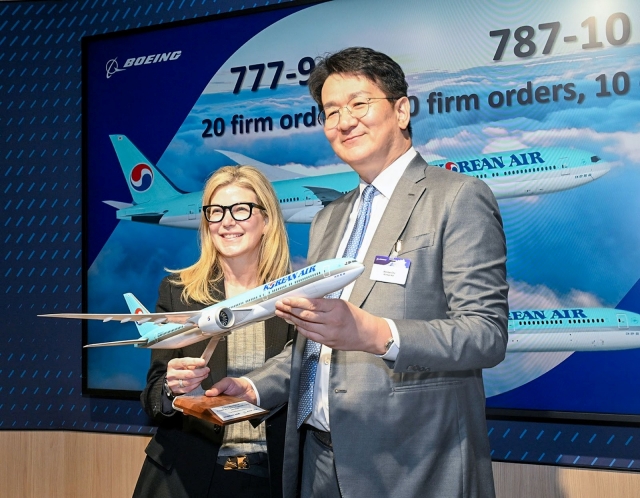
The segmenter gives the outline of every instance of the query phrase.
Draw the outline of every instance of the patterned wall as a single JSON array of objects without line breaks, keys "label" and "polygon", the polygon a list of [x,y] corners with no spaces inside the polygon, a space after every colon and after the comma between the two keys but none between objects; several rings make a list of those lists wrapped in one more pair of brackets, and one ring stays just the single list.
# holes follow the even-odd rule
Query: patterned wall
[{"label": "patterned wall", "polygon": [[281,3],[267,0],[176,0],[143,2],[128,0],[88,0],[84,1],[0,2],[0,185],[2,200],[0,264],[2,307],[4,326],[0,332],[0,429],[68,429],[144,433],[152,431],[138,401],[94,399],[81,396],[81,326],[80,322],[38,319],[37,314],[81,310],[82,304],[81,91],[81,38],[86,36]]},{"label": "patterned wall", "polygon": [[[4,326],[0,332],[0,429],[67,429],[148,434],[153,431],[137,401],[89,398],[81,396],[81,328],[80,323],[38,319],[36,314],[81,310],[82,295],[81,100],[81,38],[85,36],[257,7],[277,3],[264,0],[161,0],[145,2],[130,0],[87,0],[83,1],[0,2],[0,171],[1,207],[0,292]],[[638,470],[640,466],[640,429],[633,426],[607,426],[497,420],[488,421],[493,459],[505,461]]]}]

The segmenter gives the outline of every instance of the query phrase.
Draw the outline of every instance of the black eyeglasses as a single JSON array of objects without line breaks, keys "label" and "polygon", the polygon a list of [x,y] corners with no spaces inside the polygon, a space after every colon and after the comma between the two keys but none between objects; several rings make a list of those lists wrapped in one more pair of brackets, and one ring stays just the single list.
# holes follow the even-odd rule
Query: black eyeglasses
[{"label": "black eyeglasses", "polygon": [[252,202],[242,202],[227,206],[217,205],[214,204],[202,206],[202,211],[206,220],[211,223],[216,223],[222,221],[224,218],[227,210],[229,211],[233,219],[237,221],[244,221],[248,219],[252,216],[253,208],[255,208],[266,211],[264,207]]},{"label": "black eyeglasses", "polygon": [[369,110],[372,100],[385,100],[394,101],[399,99],[401,97],[367,97],[357,96],[350,100],[345,107],[331,107],[323,109],[319,114],[318,121],[326,129],[332,129],[337,127],[340,121],[341,111],[342,109],[346,109],[349,114],[356,119],[360,119],[366,116]]}]

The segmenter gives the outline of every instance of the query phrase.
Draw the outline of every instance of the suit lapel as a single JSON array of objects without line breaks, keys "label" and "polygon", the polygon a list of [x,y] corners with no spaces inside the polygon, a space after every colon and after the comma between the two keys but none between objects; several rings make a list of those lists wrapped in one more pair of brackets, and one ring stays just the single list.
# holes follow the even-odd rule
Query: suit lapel
[{"label": "suit lapel", "polygon": [[425,170],[427,163],[419,154],[411,161],[397,185],[388,204],[377,228],[364,260],[365,270],[362,277],[357,280],[348,302],[360,307],[370,292],[375,282],[369,278],[376,255],[390,255],[396,242],[401,236],[419,200],[427,189],[424,184]]}]

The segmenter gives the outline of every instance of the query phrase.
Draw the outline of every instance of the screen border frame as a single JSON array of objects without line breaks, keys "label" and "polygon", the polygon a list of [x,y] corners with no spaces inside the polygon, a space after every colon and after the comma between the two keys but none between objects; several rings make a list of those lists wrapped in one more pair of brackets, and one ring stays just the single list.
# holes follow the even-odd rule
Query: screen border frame
[{"label": "screen border frame", "polygon": [[[87,200],[88,184],[87,178],[89,169],[87,152],[88,140],[89,100],[88,49],[91,43],[197,24],[214,22],[231,18],[248,16],[281,9],[325,3],[332,0],[291,0],[287,2],[217,14],[112,32],[85,36],[81,39],[82,67],[82,126],[82,150],[81,154],[82,190],[82,312],[86,314],[88,301],[87,291],[88,285],[88,229],[89,225]],[[640,427],[640,415],[608,413],[560,411],[486,407],[485,411],[487,420],[569,423]],[[82,320],[82,396],[111,399],[139,399],[143,391],[131,390],[91,388],[88,384],[88,355],[85,346],[88,342],[88,321]]]}]

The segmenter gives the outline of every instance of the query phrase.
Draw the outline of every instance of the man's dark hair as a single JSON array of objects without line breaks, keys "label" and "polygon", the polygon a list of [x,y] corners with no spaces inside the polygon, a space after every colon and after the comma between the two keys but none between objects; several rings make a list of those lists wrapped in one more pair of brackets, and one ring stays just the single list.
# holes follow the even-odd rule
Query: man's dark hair
[{"label": "man's dark hair", "polygon": [[[387,55],[369,48],[361,47],[350,47],[331,54],[327,54],[316,59],[316,65],[309,78],[308,83],[309,92],[322,111],[323,107],[321,95],[323,85],[328,77],[334,74],[341,74],[363,76],[378,86],[388,98],[399,98],[407,95],[408,86],[402,67]],[[409,136],[413,135],[410,122],[407,129]]]}]

